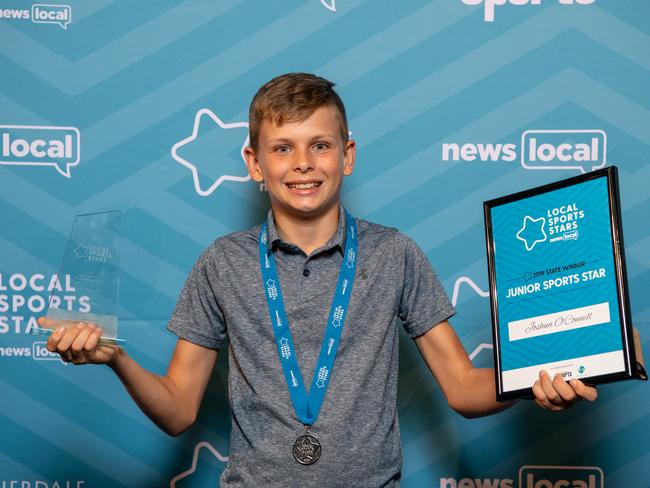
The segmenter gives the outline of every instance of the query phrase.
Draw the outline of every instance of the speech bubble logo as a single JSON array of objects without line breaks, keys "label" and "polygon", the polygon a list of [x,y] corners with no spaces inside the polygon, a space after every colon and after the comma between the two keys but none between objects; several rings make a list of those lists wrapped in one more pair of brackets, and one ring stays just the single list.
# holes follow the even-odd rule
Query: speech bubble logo
[{"label": "speech bubble logo", "polygon": [[31,15],[32,22],[37,23],[57,24],[66,31],[67,25],[71,23],[72,19],[71,8],[69,5],[43,4],[32,4]]},{"label": "speech bubble logo", "polygon": [[541,466],[527,465],[521,467],[519,471],[519,487],[547,486],[551,487],[560,486],[566,487],[583,486],[591,488],[604,488],[604,474],[602,469],[597,466]]},{"label": "speech bubble logo", "polygon": [[584,130],[527,130],[522,133],[521,140],[521,164],[525,169],[538,170],[576,170],[585,173],[604,167],[606,163],[607,137],[605,131],[598,129]]},{"label": "speech bubble logo", "polygon": [[62,360],[58,353],[51,352],[47,349],[46,342],[42,341],[38,341],[33,343],[32,348],[32,358],[35,360],[47,360],[45,361],[54,360],[59,361],[63,364],[67,366],[68,363]]},{"label": "speech bubble logo", "polygon": [[67,178],[71,178],[71,168],[79,163],[80,157],[80,132],[76,127],[54,126],[0,125],[0,165],[41,166],[54,166],[57,171]]}]

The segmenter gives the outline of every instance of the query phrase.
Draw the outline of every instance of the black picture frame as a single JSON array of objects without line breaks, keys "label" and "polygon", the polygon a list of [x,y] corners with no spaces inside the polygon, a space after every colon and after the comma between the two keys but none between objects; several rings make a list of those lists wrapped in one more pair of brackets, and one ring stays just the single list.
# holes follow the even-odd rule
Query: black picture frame
[{"label": "black picture frame", "polygon": [[612,252],[615,269],[618,304],[625,370],[581,378],[585,383],[593,385],[628,379],[647,379],[643,367],[637,360],[635,349],[627,280],[618,179],[618,172],[616,166],[609,166],[599,170],[554,182],[484,202],[485,233],[490,297],[495,373],[497,400],[501,401],[532,396],[532,387],[506,391],[503,385],[501,347],[499,328],[499,307],[497,291],[498,287],[495,264],[495,248],[492,218],[492,210],[496,207],[586,182],[598,178],[605,178],[607,182],[607,194],[609,202],[610,226],[612,241]]}]

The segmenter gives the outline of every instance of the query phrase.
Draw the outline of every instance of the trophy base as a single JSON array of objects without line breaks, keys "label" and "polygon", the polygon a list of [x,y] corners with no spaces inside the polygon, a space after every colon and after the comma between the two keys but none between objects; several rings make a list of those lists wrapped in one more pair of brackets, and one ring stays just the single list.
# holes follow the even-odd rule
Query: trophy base
[{"label": "trophy base", "polygon": [[[117,345],[121,346],[126,344],[126,341],[123,339],[103,337],[103,336],[98,339],[98,344],[105,345]],[[33,327],[31,331],[33,335],[50,335],[55,331],[52,329],[37,327]]]},{"label": "trophy base", "polygon": [[94,324],[102,328],[103,334],[97,343],[105,345],[123,345],[127,341],[117,338],[117,317],[113,315],[107,315],[87,312],[71,311],[54,308],[49,308],[46,315],[47,319],[57,322],[57,327],[48,328],[36,327],[32,329],[33,334],[41,334],[50,335],[59,326],[72,327],[81,322],[90,324]]}]

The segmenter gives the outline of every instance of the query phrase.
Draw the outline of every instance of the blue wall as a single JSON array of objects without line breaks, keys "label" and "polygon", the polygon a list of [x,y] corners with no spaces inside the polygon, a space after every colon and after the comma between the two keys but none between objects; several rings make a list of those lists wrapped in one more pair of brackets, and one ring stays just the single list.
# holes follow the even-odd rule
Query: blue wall
[{"label": "blue wall", "polygon": [[[176,339],[164,329],[187,273],[202,250],[217,237],[259,223],[268,207],[267,194],[246,177],[240,150],[245,143],[248,102],[261,83],[287,71],[313,71],[336,82],[347,107],[352,134],[358,143],[358,165],[343,187],[343,200],[354,215],[398,228],[413,237],[425,251],[459,310],[452,322],[476,366],[491,366],[492,356],[482,201],[611,164],[618,165],[633,320],[647,342],[650,333],[650,234],[647,217],[650,212],[650,3],[636,0],[535,1],[530,4],[495,6],[471,0],[323,0],[134,2],[123,0],[74,0],[62,7],[42,7],[20,0],[5,0],[0,9],[0,134],[5,134],[0,160],[0,486],[30,488],[78,487],[213,486],[229,450],[226,354],[221,355],[196,425],[178,439],[165,436],[142,415],[107,367],[70,367],[48,356],[28,330],[39,310],[40,284],[57,272],[74,215],[122,208],[123,228],[120,334],[127,339],[130,354],[146,368],[164,374]],[[404,456],[403,487],[528,487],[518,481],[534,471],[534,479],[585,479],[591,472],[598,486],[637,487],[650,485],[650,392],[643,382],[628,382],[602,386],[599,399],[555,416],[527,402],[487,419],[465,420],[450,410],[411,341],[402,337],[399,406]],[[526,130],[602,130],[600,150],[589,162],[530,161]],[[65,141],[70,138],[62,156],[25,153],[15,139]],[[581,135],[555,133],[549,140],[579,143]],[[593,467],[586,469],[534,470],[531,465]],[[22,279],[33,279],[35,286],[15,291]]]}]

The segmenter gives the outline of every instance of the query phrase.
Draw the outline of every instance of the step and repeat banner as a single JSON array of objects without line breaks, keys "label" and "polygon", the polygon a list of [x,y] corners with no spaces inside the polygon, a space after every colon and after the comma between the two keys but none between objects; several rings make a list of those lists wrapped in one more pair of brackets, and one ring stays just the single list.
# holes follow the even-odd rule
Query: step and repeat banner
[{"label": "step and repeat banner", "polygon": [[[230,423],[227,394],[227,355],[221,353],[196,424],[180,437],[168,437],[141,413],[107,366],[68,366],[46,350],[44,337],[29,334],[52,292],[72,307],[89,300],[69,284],[60,264],[75,215],[122,209],[119,335],[126,339],[129,353],[145,368],[163,375],[177,339],[165,328],[187,274],[202,250],[218,237],[260,223],[269,207],[266,189],[248,179],[241,154],[248,138],[247,108],[258,86],[281,72],[310,71],[335,81],[347,108],[352,136],[358,143],[358,163],[342,190],[343,202],[355,216],[398,228],[416,240],[430,259],[459,313],[451,321],[476,367],[492,365],[492,345],[482,201],[615,164],[619,168],[623,222],[633,322],[647,351],[650,325],[650,3],[636,0],[192,0],[182,1],[72,0],[64,4],[41,4],[18,0],[0,0],[0,488],[179,487],[214,486],[228,459]],[[451,411],[412,342],[404,334],[400,342],[399,409],[404,461],[401,486],[453,488],[650,487],[650,391],[645,383],[632,381],[601,386],[597,403],[582,402],[564,413],[552,414],[525,400],[504,413],[470,421]]]}]

